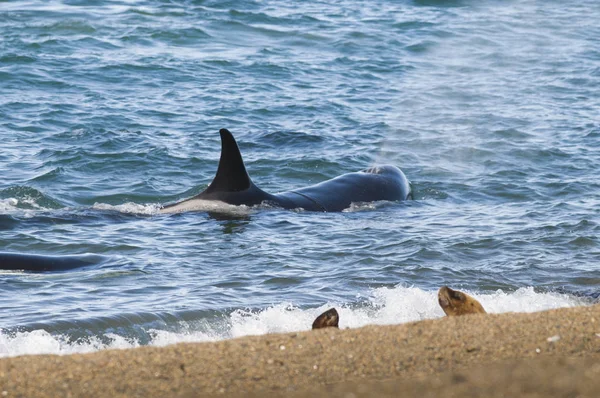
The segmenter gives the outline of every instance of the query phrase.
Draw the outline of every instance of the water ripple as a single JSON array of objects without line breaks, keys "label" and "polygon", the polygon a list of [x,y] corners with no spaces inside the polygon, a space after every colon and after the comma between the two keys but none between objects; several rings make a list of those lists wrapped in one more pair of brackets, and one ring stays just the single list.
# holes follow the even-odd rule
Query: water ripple
[{"label": "water ripple", "polygon": [[[0,342],[20,348],[35,340],[77,351],[72,342],[92,329],[86,347],[115,347],[189,338],[225,338],[245,333],[295,329],[325,302],[345,305],[352,322],[414,320],[436,315],[434,295],[440,284],[455,285],[489,297],[501,288],[506,311],[570,305],[573,295],[591,296],[597,283],[599,184],[597,180],[599,123],[598,8],[592,0],[537,4],[526,0],[507,3],[432,0],[323,3],[235,1],[138,1],[95,4],[83,1],[7,2],[0,12],[0,137],[0,248],[17,252],[54,254],[99,253],[112,259],[103,265],[71,273],[38,275],[0,273],[0,318],[5,326],[28,328]],[[231,213],[217,207],[204,212],[166,216],[156,214],[161,205],[195,195],[211,183],[220,157],[219,127],[234,131],[253,182],[270,193],[290,190],[383,162],[400,166],[412,182],[413,202],[356,204],[342,214],[318,214],[261,207]],[[388,308],[382,312],[361,307],[374,289]],[[427,309],[410,308],[410,316],[385,314],[414,301]],[[161,337],[148,331],[160,323]]]}]

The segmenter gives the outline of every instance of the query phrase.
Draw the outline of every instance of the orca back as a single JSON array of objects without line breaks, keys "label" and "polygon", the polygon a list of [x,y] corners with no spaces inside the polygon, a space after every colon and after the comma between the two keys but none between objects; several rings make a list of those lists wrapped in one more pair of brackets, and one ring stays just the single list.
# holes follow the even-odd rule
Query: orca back
[{"label": "orca back", "polygon": [[376,167],[359,172],[345,174],[338,177],[309,187],[273,195],[262,190],[253,183],[247,172],[238,146],[232,134],[226,129],[221,129],[219,133],[221,138],[221,154],[217,171],[213,180],[204,191],[192,198],[163,207],[160,213],[172,213],[201,208],[201,201],[219,201],[232,205],[240,205],[253,206],[266,202],[287,209],[301,208],[308,211],[335,212],[349,208],[352,203],[379,201],[395,201],[406,200],[410,194],[410,185],[401,170],[394,166],[386,166]]},{"label": "orca back", "polygon": [[32,254],[10,253],[0,253],[0,270],[26,271],[35,272],[63,271],[98,264],[106,260],[104,256],[90,254],[80,255],[50,256]]},{"label": "orca back", "polygon": [[410,184],[401,170],[394,166],[382,166],[359,172],[348,173],[312,186],[275,195],[279,198],[297,202],[303,209],[311,211],[318,211],[335,212],[344,210],[350,207],[352,203],[357,203],[379,201],[397,201],[406,200],[410,193]]}]

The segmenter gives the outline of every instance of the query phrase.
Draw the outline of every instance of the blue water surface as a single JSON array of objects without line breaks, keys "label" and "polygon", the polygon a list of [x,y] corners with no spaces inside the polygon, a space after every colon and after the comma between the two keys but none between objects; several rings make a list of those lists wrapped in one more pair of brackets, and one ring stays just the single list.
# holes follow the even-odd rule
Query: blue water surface
[{"label": "blue water surface", "polygon": [[[527,311],[593,302],[600,283],[600,185],[598,175],[600,160],[600,4],[596,1],[437,1],[433,0],[317,1],[40,1],[0,1],[0,251],[52,255],[99,253],[109,260],[93,267],[57,273],[2,272],[0,281],[0,353],[18,353],[33,340],[18,340],[37,332],[37,341],[58,342],[28,352],[58,352],[85,339],[89,349],[143,344],[184,341],[197,332],[196,340],[309,328],[312,316],[331,304],[345,309],[349,326],[407,321],[443,315],[435,303],[435,290],[445,284],[480,295],[493,311]],[[264,208],[159,215],[159,206],[200,193],[213,178],[220,155],[219,128],[229,128],[236,136],[252,181],[270,193],[293,189],[381,163],[400,166],[412,183],[415,199],[401,203],[357,204],[343,213],[317,213]]]}]

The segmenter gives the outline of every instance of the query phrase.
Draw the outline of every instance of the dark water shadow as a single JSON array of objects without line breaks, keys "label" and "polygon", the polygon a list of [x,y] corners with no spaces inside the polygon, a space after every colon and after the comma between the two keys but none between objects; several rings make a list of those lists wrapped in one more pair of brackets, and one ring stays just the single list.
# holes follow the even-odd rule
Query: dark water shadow
[{"label": "dark water shadow", "polygon": [[212,212],[207,212],[208,217],[213,220],[218,221],[219,225],[223,228],[223,233],[226,234],[243,233],[246,229],[247,225],[251,222],[251,217],[246,214],[237,214],[222,212],[214,212],[210,211]]}]

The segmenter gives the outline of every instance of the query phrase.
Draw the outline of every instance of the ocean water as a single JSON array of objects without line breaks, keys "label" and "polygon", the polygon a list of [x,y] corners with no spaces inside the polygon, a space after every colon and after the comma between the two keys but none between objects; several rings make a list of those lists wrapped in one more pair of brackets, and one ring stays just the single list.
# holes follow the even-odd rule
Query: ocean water
[{"label": "ocean water", "polygon": [[[16,1],[0,1],[0,251],[49,255],[100,254],[107,261],[87,268],[51,273],[0,272],[0,356],[47,353],[63,354],[187,341],[210,341],[247,335],[310,329],[313,318],[333,305],[339,309],[341,327],[399,323],[444,316],[436,301],[437,289],[444,284],[474,294],[489,312],[532,311],[596,303],[600,282],[600,46],[600,4],[596,1],[344,0],[331,2],[263,1]],[[236,136],[253,182],[268,192],[287,191],[380,163],[400,166],[412,183],[414,199],[401,203],[356,204],[342,213],[317,213],[270,208],[222,207],[176,215],[158,215],[159,206],[200,193],[213,179],[220,153],[219,128],[228,128]]]}]

